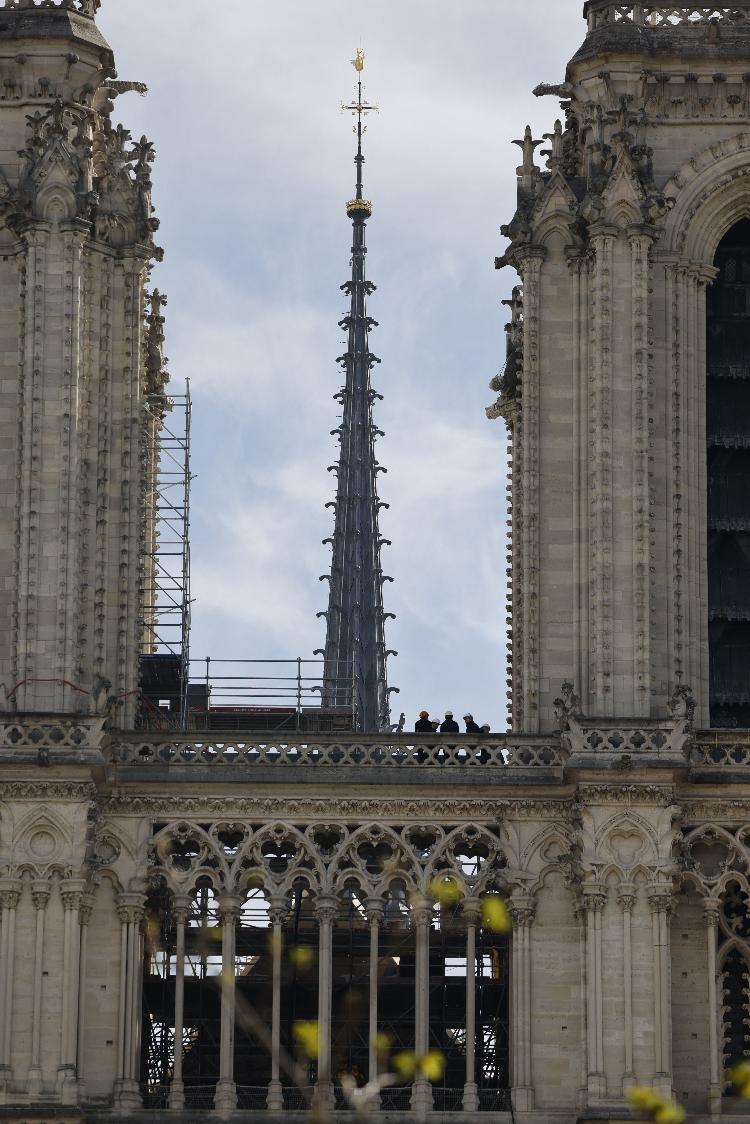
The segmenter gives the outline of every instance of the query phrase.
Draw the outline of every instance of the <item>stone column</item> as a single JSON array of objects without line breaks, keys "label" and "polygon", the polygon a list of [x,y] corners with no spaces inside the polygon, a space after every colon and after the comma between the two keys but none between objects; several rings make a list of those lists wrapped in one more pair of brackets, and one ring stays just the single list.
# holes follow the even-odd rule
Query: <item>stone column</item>
[{"label": "stone column", "polygon": [[[429,982],[430,934],[433,912],[432,905],[424,901],[415,903],[412,909],[412,917],[415,930],[415,1052],[418,1058],[424,1057],[429,1050]],[[417,1074],[412,1088],[411,1105],[412,1111],[423,1114],[434,1107],[431,1083],[421,1074]]]},{"label": "stone column", "polygon": [[518,247],[515,253],[517,265],[523,281],[523,407],[521,411],[517,448],[521,463],[523,507],[520,550],[521,566],[521,589],[514,591],[523,619],[522,667],[520,681],[522,687],[523,733],[539,733],[540,653],[539,629],[540,511],[539,474],[540,454],[540,311],[542,266],[547,253],[546,248],[529,244]]},{"label": "stone column", "polygon": [[588,258],[577,251],[569,250],[567,263],[571,279],[572,296],[573,340],[573,410],[572,447],[574,452],[573,475],[573,627],[574,647],[573,680],[586,706],[588,700],[589,684],[589,608],[588,597],[590,556],[588,537],[589,520],[588,497],[588,401],[589,395],[588,378],[589,327]]},{"label": "stone column", "polygon": [[120,989],[118,1019],[118,1075],[115,1087],[114,1104],[122,1113],[142,1108],[139,1086],[139,1066],[138,1062],[141,996],[142,945],[141,940],[141,927],[144,915],[145,899],[141,893],[123,893],[118,896],[116,904],[121,927]]},{"label": "stone column", "polygon": [[597,883],[584,886],[582,900],[586,915],[586,975],[587,987],[586,1000],[588,1039],[588,1103],[596,1103],[606,1097],[607,1092],[603,1058],[603,1016],[601,915],[607,900],[606,888]]},{"label": "stone column", "polygon": [[46,881],[34,881],[31,886],[31,897],[36,912],[35,921],[35,933],[33,979],[32,1039],[31,1062],[28,1079],[28,1092],[31,1100],[39,1100],[42,1090],[41,1043],[42,990],[44,965],[44,939],[46,910],[51,892],[51,883]]},{"label": "stone column", "polygon": [[580,1082],[578,1102],[579,1109],[586,1110],[588,1102],[588,1067],[589,1063],[588,1014],[586,997],[588,993],[587,980],[587,912],[582,897],[578,896],[575,902],[574,916],[578,923],[579,967],[581,1005],[580,1065]]},{"label": "stone column", "polygon": [[79,914],[80,926],[79,983],[78,1004],[77,1051],[78,1062],[77,1069],[79,1100],[82,1104],[85,1099],[85,1043],[86,1021],[86,971],[88,936],[88,929],[93,910],[94,896],[92,892],[83,892]]},{"label": "stone column", "polygon": [[381,899],[369,899],[366,904],[367,916],[370,926],[369,990],[368,995],[369,1014],[368,1025],[368,1082],[374,1082],[378,1076],[378,1052],[377,1045],[378,1023],[379,946],[379,931],[384,915],[384,906]]},{"label": "stone column", "polygon": [[15,972],[15,934],[16,912],[23,888],[19,880],[9,878],[0,880],[0,990],[5,999],[0,1014],[0,1104],[6,1103],[9,1087],[13,1079],[12,1061],[13,999]]},{"label": "stone column", "polygon": [[237,1109],[237,1097],[234,1070],[235,1012],[236,998],[236,972],[235,959],[236,927],[243,899],[234,895],[223,895],[219,901],[219,915],[222,928],[221,1018],[220,1045],[220,1074],[215,1097],[215,1110],[225,1117]]},{"label": "stone column", "polygon": [[463,914],[466,925],[466,1079],[464,1088],[463,1107],[465,1112],[476,1112],[479,1108],[478,1086],[476,1079],[476,940],[477,928],[481,919],[481,905],[478,900],[471,899],[464,901]]},{"label": "stone column", "polygon": [[632,913],[636,898],[636,886],[631,883],[622,883],[618,890],[617,898],[622,910],[623,942],[623,984],[624,1006],[624,1065],[622,1081],[623,1094],[636,1084],[633,1063],[633,1052],[634,1040],[632,999],[633,991],[632,968]]},{"label": "stone column", "polygon": [[80,924],[79,915],[83,899],[84,883],[79,880],[68,880],[60,883],[60,894],[64,911],[64,936],[63,959],[62,998],[60,1063],[58,1070],[58,1086],[63,1104],[74,1105],[78,1100],[77,1068],[78,1008],[80,972]]},{"label": "stone column", "polygon": [[269,1112],[283,1112],[283,1089],[280,1077],[281,1021],[281,979],[283,940],[282,925],[287,912],[287,904],[285,899],[272,898],[270,908],[270,918],[272,925],[272,1014],[271,1037],[271,1078],[268,1091],[267,1106]]},{"label": "stone column", "polygon": [[673,908],[672,884],[661,884],[649,887],[647,891],[652,920],[654,988],[654,1086],[666,1096],[672,1096],[671,1049],[671,976],[669,924]]},{"label": "stone column", "polygon": [[649,473],[650,433],[649,410],[650,377],[649,344],[649,287],[651,271],[650,252],[655,230],[646,224],[634,224],[627,229],[631,252],[632,364],[632,507],[633,529],[633,677],[632,714],[643,717],[649,717],[651,682],[650,649],[651,622],[650,615],[650,530]]},{"label": "stone column", "polygon": [[531,929],[535,915],[536,904],[532,897],[519,895],[509,899],[508,906],[513,923],[512,944],[512,995],[511,1036],[513,1043],[513,1055],[512,1094],[515,1111],[533,1111],[534,1099],[531,1052],[532,1048],[531,1022],[532,1001]]},{"label": "stone column", "polygon": [[184,1002],[186,925],[190,910],[191,900],[189,896],[175,896],[173,903],[173,914],[176,932],[175,947],[175,1014],[174,1019],[175,1035],[173,1072],[169,1100],[170,1109],[183,1111],[185,1104],[183,1073],[184,1039]]},{"label": "stone column", "polygon": [[705,898],[703,904],[706,923],[707,953],[708,1014],[709,1041],[709,1087],[707,1093],[707,1108],[713,1119],[718,1119],[721,1114],[722,1086],[721,1076],[722,1072],[719,1037],[720,1012],[718,999],[717,948],[717,941],[719,914],[721,903],[718,898]]},{"label": "stone column", "polygon": [[315,912],[319,927],[319,975],[318,1018],[319,1032],[318,1077],[315,1095],[316,1102],[324,1112],[332,1107],[334,1096],[331,1069],[331,1042],[333,943],[333,927],[338,916],[338,904],[335,898],[322,896],[316,903]]}]

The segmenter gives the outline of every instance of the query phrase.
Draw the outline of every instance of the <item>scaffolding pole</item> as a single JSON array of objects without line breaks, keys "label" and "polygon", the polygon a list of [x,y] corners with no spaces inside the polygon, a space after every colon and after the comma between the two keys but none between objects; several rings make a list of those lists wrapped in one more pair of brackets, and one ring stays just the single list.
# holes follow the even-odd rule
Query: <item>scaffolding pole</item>
[{"label": "scaffolding pole", "polygon": [[146,525],[149,529],[144,556],[144,656],[171,655],[179,660],[180,687],[179,716],[181,728],[185,727],[187,716],[187,688],[189,676],[189,648],[191,609],[190,576],[190,492],[192,477],[190,469],[192,405],[188,380],[185,395],[155,396],[147,400],[146,409],[154,422],[155,460],[152,476],[153,483],[146,495]]}]

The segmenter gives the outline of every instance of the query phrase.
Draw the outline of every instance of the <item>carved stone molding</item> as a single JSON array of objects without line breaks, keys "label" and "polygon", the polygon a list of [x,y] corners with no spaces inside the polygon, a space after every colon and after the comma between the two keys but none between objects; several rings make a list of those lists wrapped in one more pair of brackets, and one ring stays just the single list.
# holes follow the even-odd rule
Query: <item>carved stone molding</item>
[{"label": "carved stone molding", "polygon": [[577,797],[581,804],[637,804],[661,807],[669,807],[677,801],[675,787],[671,785],[635,784],[605,784],[582,784],[578,786]]},{"label": "carved stone molding", "polygon": [[145,913],[145,899],[144,895],[135,893],[122,893],[117,896],[116,901],[116,911],[121,924],[135,923],[140,924],[144,917]]},{"label": "carved stone molding", "polygon": [[78,801],[95,799],[97,790],[95,784],[88,782],[74,782],[56,781],[46,782],[4,781],[2,787],[2,796],[0,803],[12,800],[22,801],[27,800],[55,801],[64,800],[73,800]]},{"label": "carved stone molding", "polygon": [[571,814],[572,806],[569,800],[536,799],[423,799],[394,799],[389,795],[364,799],[352,797],[308,798],[263,797],[251,798],[178,796],[154,797],[119,793],[103,798],[99,806],[102,816],[143,816],[172,819],[178,817],[217,819],[257,817],[307,819],[351,818],[356,820],[377,817],[382,820],[445,820],[456,819],[496,821],[500,817],[559,819],[562,814]]}]

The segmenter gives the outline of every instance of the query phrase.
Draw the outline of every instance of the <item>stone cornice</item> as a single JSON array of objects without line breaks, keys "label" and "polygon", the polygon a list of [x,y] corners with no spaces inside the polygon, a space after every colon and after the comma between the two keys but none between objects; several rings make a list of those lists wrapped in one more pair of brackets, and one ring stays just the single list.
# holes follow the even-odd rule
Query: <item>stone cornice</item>
[{"label": "stone cornice", "polygon": [[317,819],[335,816],[358,818],[377,817],[381,820],[419,819],[429,821],[441,818],[473,820],[478,817],[483,819],[516,818],[560,820],[574,816],[575,805],[569,796],[559,800],[546,798],[510,799],[494,798],[478,799],[459,797],[454,798],[394,799],[388,792],[368,799],[334,795],[310,798],[207,796],[184,795],[148,796],[120,792],[115,795],[102,797],[98,805],[102,816],[147,816],[152,818],[199,817],[225,819],[259,816],[282,819]]}]

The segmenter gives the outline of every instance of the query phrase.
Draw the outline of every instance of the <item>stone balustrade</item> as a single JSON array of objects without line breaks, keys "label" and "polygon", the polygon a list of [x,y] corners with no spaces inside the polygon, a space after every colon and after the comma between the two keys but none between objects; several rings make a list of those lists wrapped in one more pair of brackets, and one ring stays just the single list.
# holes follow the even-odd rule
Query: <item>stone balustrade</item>
[{"label": "stone balustrade", "polygon": [[708,24],[715,20],[724,20],[739,23],[750,23],[750,3],[746,0],[736,0],[732,5],[680,4],[616,3],[611,0],[591,0],[585,7],[589,31],[623,22],[652,28],[685,27]]},{"label": "stone balustrade", "polygon": [[47,9],[72,11],[88,17],[93,18],[100,7],[101,0],[0,0],[0,9],[21,10]]},{"label": "stone balustrade", "polygon": [[750,766],[750,731],[742,730],[725,730],[727,731],[698,732],[691,748],[691,764],[696,768],[714,770],[736,769]]},{"label": "stone balustrade", "polygon": [[562,767],[568,755],[557,736],[541,738],[505,735],[477,739],[463,735],[421,739],[406,735],[369,735],[353,734],[341,737],[303,735],[274,738],[267,735],[225,737],[200,734],[183,736],[150,734],[147,738],[141,733],[117,735],[105,752],[110,762],[122,766],[252,767],[261,766],[377,767],[397,770],[409,767],[428,768],[497,768]]}]

